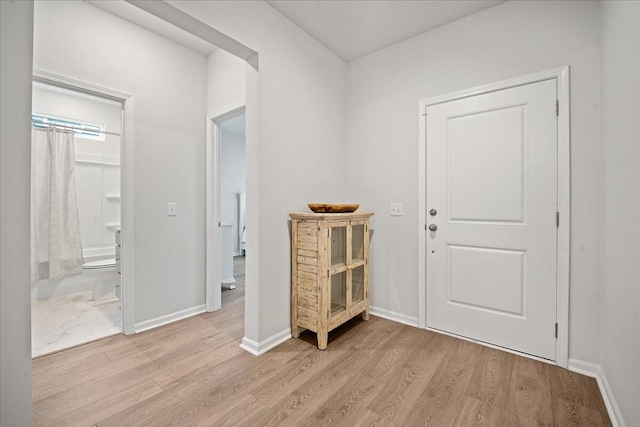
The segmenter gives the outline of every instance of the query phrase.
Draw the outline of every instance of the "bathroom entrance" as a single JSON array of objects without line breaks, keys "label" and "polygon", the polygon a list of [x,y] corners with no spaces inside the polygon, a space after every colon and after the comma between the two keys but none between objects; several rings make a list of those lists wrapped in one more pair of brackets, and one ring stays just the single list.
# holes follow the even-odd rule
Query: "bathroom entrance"
[{"label": "bathroom entrance", "polygon": [[217,126],[219,130],[219,151],[220,155],[219,174],[220,187],[219,192],[219,219],[221,282],[221,302],[223,307],[239,299],[244,299],[245,276],[246,228],[245,224],[246,202],[246,160],[245,133],[246,123],[244,109],[237,114],[218,121]]},{"label": "bathroom entrance", "polygon": [[121,155],[123,120],[123,104],[119,101],[34,80],[32,95],[32,171],[31,212],[32,232],[31,253],[32,275],[31,295],[32,319],[32,357],[39,356],[82,344],[122,332],[121,275]]},{"label": "bathroom entrance", "polygon": [[247,240],[251,235],[251,231],[246,228],[246,178],[247,174],[246,163],[246,114],[244,101],[239,101],[207,115],[206,205],[207,216],[206,263],[206,311],[215,311],[237,300],[244,301],[245,291],[245,259],[247,248]]}]

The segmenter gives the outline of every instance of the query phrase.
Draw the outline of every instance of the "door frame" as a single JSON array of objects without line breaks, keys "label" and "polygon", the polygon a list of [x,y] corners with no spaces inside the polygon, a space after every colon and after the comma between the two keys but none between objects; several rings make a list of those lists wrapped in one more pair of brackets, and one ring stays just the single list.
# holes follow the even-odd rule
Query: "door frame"
[{"label": "door frame", "polygon": [[[557,300],[556,316],[558,327],[555,364],[566,368],[568,364],[569,332],[570,245],[570,93],[569,66],[561,67],[460,91],[424,99],[419,101],[418,180],[418,292],[419,317],[418,321],[419,327],[427,329],[426,320],[426,230],[427,219],[426,196],[426,107],[437,104],[548,80],[556,80],[559,111],[557,118],[558,181],[558,196],[559,226],[557,230],[557,256],[556,295]],[[527,357],[533,357],[523,353],[517,353]],[[548,360],[536,358],[548,362]]]},{"label": "door frame", "polygon": [[39,82],[117,101],[122,103],[123,109],[120,168],[122,251],[121,278],[121,303],[123,332],[126,336],[135,333],[135,303],[134,280],[135,276],[134,259],[134,171],[134,96],[131,94],[90,83],[42,70],[33,69],[33,80]]},{"label": "door frame", "polygon": [[219,227],[220,217],[220,156],[221,140],[219,122],[246,112],[246,100],[242,99],[212,112],[207,115],[206,128],[206,192],[205,203],[206,209],[205,288],[205,308],[207,312],[218,311],[221,307],[221,244]]}]

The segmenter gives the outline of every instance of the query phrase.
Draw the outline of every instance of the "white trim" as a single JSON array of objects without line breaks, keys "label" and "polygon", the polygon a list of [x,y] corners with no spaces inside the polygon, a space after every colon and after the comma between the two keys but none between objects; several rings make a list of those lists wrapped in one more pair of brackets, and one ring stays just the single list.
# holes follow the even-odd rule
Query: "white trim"
[{"label": "white trim", "polygon": [[134,226],[135,222],[134,201],[134,97],[132,96],[124,101],[123,122],[123,130],[121,168],[121,238],[122,260],[121,275],[122,281],[121,285],[123,328],[123,332],[128,335],[135,332],[135,270],[134,263],[135,233]]},{"label": "white trim", "polygon": [[558,337],[556,343],[556,364],[567,368],[569,341],[568,335],[569,327],[569,291],[570,243],[570,121],[569,66],[561,67],[507,80],[430,98],[419,101],[418,182],[418,286],[419,326],[426,328],[426,261],[425,257],[426,197],[426,120],[425,112],[426,107],[446,102],[547,80],[556,79],[560,113],[558,117],[558,207],[560,214],[560,223],[557,240],[558,249],[557,258],[557,307]]},{"label": "white trim", "polygon": [[196,315],[205,312],[205,305],[203,304],[197,306],[182,310],[176,312],[161,316],[138,323],[135,324],[135,333],[139,333],[148,330],[164,325]]},{"label": "white trim", "polygon": [[403,324],[414,327],[419,327],[418,318],[413,316],[408,316],[403,314],[380,308],[372,306],[371,305],[369,311],[371,315],[372,315]]},{"label": "white trim", "polygon": [[134,251],[134,226],[135,222],[134,211],[134,96],[128,93],[112,89],[42,70],[33,69],[33,80],[39,82],[102,97],[121,102],[123,106],[123,127],[121,143],[121,208],[122,242],[121,296],[123,332],[128,335],[135,332]]},{"label": "white trim", "polygon": [[205,297],[206,311],[218,311],[221,307],[221,285],[222,281],[221,274],[219,221],[220,191],[219,165],[220,161],[220,131],[217,122],[244,112],[246,107],[246,99],[242,99],[208,114],[206,123],[207,133],[205,162],[206,176],[205,190],[206,222],[206,246]]},{"label": "white trim", "polygon": [[626,427],[623,417],[614,397],[613,393],[602,368],[600,365],[572,358],[568,360],[568,369],[574,372],[595,378],[604,401],[611,422],[614,427]]},{"label": "white trim", "polygon": [[246,351],[256,356],[260,356],[275,347],[292,338],[291,329],[288,328],[267,338],[259,343],[245,336],[239,346]]},{"label": "white trim", "polygon": [[86,93],[95,95],[96,94],[120,102],[131,97],[132,95],[128,93],[97,85],[65,76],[38,69],[34,69],[33,72],[34,81],[36,81],[61,87],[73,90],[80,90]]},{"label": "white trim", "polygon": [[570,238],[571,220],[570,211],[571,207],[570,198],[571,191],[570,182],[570,117],[569,66],[557,69],[557,89],[559,105],[559,112],[557,125],[558,137],[558,209],[560,213],[560,220],[557,237],[557,295],[556,299],[557,309],[558,336],[556,347],[556,362],[559,366],[567,367],[569,356],[569,313],[570,273]]}]

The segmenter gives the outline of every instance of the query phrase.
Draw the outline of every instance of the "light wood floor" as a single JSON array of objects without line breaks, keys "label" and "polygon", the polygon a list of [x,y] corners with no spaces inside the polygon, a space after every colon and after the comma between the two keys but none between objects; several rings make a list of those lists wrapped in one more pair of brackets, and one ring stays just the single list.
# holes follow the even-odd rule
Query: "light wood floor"
[{"label": "light wood floor", "polygon": [[434,426],[588,426],[611,425],[595,380],[546,364],[446,336],[414,328],[372,316],[369,322],[355,319],[331,333],[327,351],[319,351],[315,346],[315,334],[304,332],[299,340],[292,339],[257,358],[241,350],[238,345],[243,335],[244,299],[243,294],[227,302],[219,312],[200,315],[133,336],[120,335],[33,360],[34,423],[38,425],[77,426],[195,426],[300,426],[304,425],[385,426],[429,425]]}]

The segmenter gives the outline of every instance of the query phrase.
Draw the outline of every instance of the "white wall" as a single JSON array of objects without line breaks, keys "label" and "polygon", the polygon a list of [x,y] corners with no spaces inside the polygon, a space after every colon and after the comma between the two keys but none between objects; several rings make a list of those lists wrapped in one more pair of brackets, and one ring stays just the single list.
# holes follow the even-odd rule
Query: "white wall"
[{"label": "white wall", "polygon": [[[221,222],[226,223],[233,224],[232,234],[233,236],[233,253],[238,254],[241,252],[239,244],[238,215],[239,215],[238,202],[238,192],[246,192],[246,157],[244,128],[241,133],[231,132],[227,131],[222,121],[220,144],[221,151],[220,158],[220,203],[221,207],[220,218]],[[244,115],[242,115],[228,120],[236,120],[241,119],[244,125]]]},{"label": "white wall", "polygon": [[603,198],[602,202],[603,254],[602,328],[601,335],[602,368],[627,426],[640,426],[640,408],[638,404],[640,393],[640,228],[638,224],[640,214],[640,4],[636,2],[606,1],[601,3],[602,11],[602,140]]},{"label": "white wall", "polygon": [[[110,225],[121,223],[120,200],[112,196],[120,196],[120,149],[121,137],[116,135],[102,134],[103,140],[88,139],[76,134],[74,143],[75,149],[77,192],[80,229],[84,257],[86,262],[97,259],[115,256],[115,228]],[[102,125],[107,132],[120,134],[122,129],[122,105],[118,102],[99,98],[42,84],[34,83],[32,102],[32,111],[42,114]]]},{"label": "white wall", "polygon": [[[80,1],[44,1],[36,3],[35,16],[34,67],[132,94],[135,100],[134,140],[135,180],[134,184],[135,210],[135,320],[137,324],[165,315],[202,306],[204,302],[204,257],[205,215],[204,211],[206,71],[206,57]],[[177,217],[167,217],[167,202],[177,202]]]},{"label": "white wall", "polygon": [[[259,73],[245,65],[247,76],[246,94],[247,102],[247,228],[248,232],[246,281],[247,290],[245,336],[259,342],[289,327],[290,285],[290,246],[288,226],[288,212],[307,211],[306,203],[314,201],[344,201],[345,161],[344,152],[346,69],[344,62],[266,3],[226,1],[214,2],[188,1],[171,1],[172,4],[259,52]],[[259,264],[250,256],[259,250]],[[217,96],[210,85],[211,99]]]},{"label": "white wall", "polygon": [[[600,223],[599,62],[599,11],[597,2],[567,2],[509,1],[372,54],[348,64],[347,186],[350,199],[376,214],[372,219],[372,227],[375,231],[372,241],[371,284],[371,305],[413,318],[418,316],[417,267],[417,231],[418,100],[565,65],[571,66],[572,138],[572,233],[570,333],[570,357],[599,362],[599,345],[596,339],[600,329],[600,230],[596,225]],[[404,217],[389,217],[389,202],[404,202]]]},{"label": "white wall", "polygon": [[246,74],[245,72],[246,62],[220,49],[218,49],[207,57],[207,112],[210,113],[233,104],[244,100],[246,96]]},{"label": "white wall", "polygon": [[33,2],[26,0],[0,1],[0,104],[0,328],[0,426],[32,426],[31,357],[30,327],[31,323],[30,302],[30,196],[30,140],[31,84],[33,29]]}]

